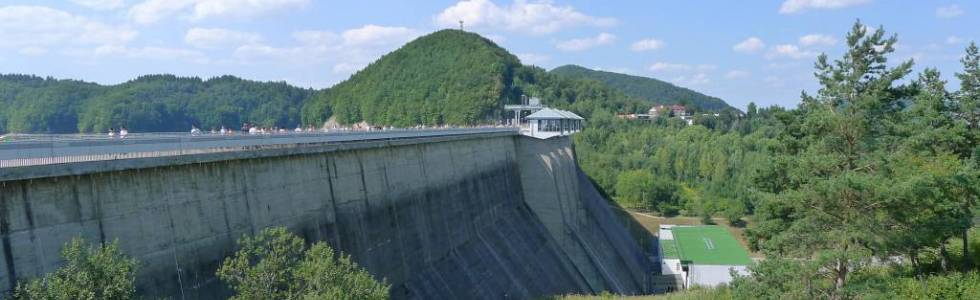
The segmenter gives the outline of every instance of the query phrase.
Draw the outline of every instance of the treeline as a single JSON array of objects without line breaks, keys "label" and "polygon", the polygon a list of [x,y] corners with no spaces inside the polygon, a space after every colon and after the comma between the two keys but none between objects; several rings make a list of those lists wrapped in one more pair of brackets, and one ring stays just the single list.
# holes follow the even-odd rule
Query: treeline
[{"label": "treeline", "polygon": [[596,80],[567,78],[551,74],[540,68],[522,65],[515,56],[479,35],[456,30],[442,30],[420,38],[384,56],[346,80],[328,89],[318,91],[294,87],[282,82],[257,82],[226,76],[206,80],[168,75],[148,75],[118,85],[106,86],[70,80],[58,80],[25,75],[0,75],[0,132],[39,133],[103,132],[112,128],[125,127],[131,131],[145,132],[164,131],[185,131],[194,126],[204,129],[226,127],[238,129],[245,122],[264,127],[293,128],[297,126],[321,126],[332,118],[339,124],[366,122],[375,126],[458,125],[492,124],[511,117],[504,115],[503,105],[519,103],[522,95],[538,97],[550,105],[574,110],[587,117],[595,111],[647,110],[652,102],[627,95]]},{"label": "treeline", "polygon": [[[309,245],[300,237],[281,227],[265,228],[256,236],[243,236],[238,241],[239,250],[222,262],[214,275],[235,294],[229,299],[249,300],[272,299],[329,299],[374,300],[388,299],[390,286],[383,279],[379,281],[354,262],[350,256],[336,252],[324,242],[317,242]],[[81,238],[75,238],[64,246],[61,252],[65,265],[42,277],[18,282],[11,298],[17,300],[100,299],[116,300],[139,299],[135,285],[137,271],[141,263],[119,250],[118,241],[91,246]],[[0,299],[8,296],[0,294]]]},{"label": "treeline", "polygon": [[709,218],[720,213],[736,223],[753,209],[758,197],[752,186],[757,174],[769,167],[772,153],[779,144],[775,137],[782,130],[776,116],[789,114],[780,107],[758,109],[752,103],[747,114],[740,117],[731,113],[723,113],[719,116],[698,116],[695,126],[689,126],[681,120],[660,118],[653,121],[622,120],[609,113],[594,114],[587,129],[574,137],[580,165],[601,188],[621,205],[630,208],[657,212],[669,216],[679,214]]},{"label": "treeline", "polygon": [[[643,77],[604,71],[593,70],[575,65],[565,65],[553,69],[548,73],[571,79],[587,79],[599,81],[608,86],[618,90],[631,97],[645,100],[657,104],[682,104],[701,111],[713,111],[717,112],[731,110],[736,110],[721,99],[703,94],[686,88],[676,86],[670,83],[652,78]],[[646,112],[647,107],[641,111]],[[628,111],[632,112],[642,112],[640,111]]]},{"label": "treeline", "polygon": [[237,129],[245,122],[267,127],[294,128],[301,124],[300,108],[314,94],[313,90],[294,87],[282,82],[260,82],[245,80],[231,76],[224,76],[204,80],[194,77],[178,77],[171,75],[147,75],[118,85],[106,86],[71,80],[59,80],[26,75],[0,75],[0,132],[41,133],[105,132],[112,128],[124,127],[132,131],[149,132],[172,131],[187,131],[193,126],[205,129],[225,127]]}]

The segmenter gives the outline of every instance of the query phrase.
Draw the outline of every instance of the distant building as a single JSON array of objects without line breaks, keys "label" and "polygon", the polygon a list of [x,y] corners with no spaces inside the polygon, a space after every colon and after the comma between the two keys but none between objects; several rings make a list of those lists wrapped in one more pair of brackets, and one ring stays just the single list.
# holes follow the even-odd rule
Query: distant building
[{"label": "distant building", "polygon": [[668,107],[667,107],[663,105],[655,105],[648,110],[648,114],[653,118],[657,118],[656,117],[661,115],[668,111]]},{"label": "distant building", "polygon": [[671,111],[675,117],[679,117],[688,116],[687,111],[685,106],[683,105],[679,105],[675,104],[670,107]]},{"label": "distant building", "polygon": [[683,285],[679,288],[689,288],[694,286],[711,287],[729,283],[732,279],[730,269],[739,274],[748,275],[747,267],[753,263],[747,252],[725,228],[714,225],[689,226],[681,225],[661,225],[659,231],[659,254],[662,274],[676,276],[678,281]]},{"label": "distant building", "polygon": [[522,131],[527,135],[538,138],[544,139],[556,136],[564,136],[579,132],[583,127],[583,118],[572,112],[556,109],[548,108],[544,108],[524,118],[528,121],[528,127],[526,132]]}]

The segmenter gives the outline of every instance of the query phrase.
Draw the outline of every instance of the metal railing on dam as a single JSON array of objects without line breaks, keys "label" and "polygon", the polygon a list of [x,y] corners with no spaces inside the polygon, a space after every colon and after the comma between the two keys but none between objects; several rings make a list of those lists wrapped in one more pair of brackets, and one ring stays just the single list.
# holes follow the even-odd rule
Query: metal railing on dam
[{"label": "metal railing on dam", "polygon": [[302,147],[306,145],[360,141],[393,140],[490,133],[518,132],[517,128],[504,127],[494,128],[425,129],[409,129],[365,131],[313,132],[261,134],[239,134],[229,135],[211,134],[193,135],[186,133],[154,133],[132,134],[124,138],[101,135],[33,135],[21,136],[9,141],[0,142],[0,168],[32,166],[127,159],[174,156],[213,153],[249,151],[289,147]]}]

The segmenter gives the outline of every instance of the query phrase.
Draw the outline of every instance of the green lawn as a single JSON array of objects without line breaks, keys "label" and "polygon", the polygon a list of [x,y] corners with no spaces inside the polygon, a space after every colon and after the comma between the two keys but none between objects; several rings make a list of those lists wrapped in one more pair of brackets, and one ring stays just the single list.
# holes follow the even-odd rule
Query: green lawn
[{"label": "green lawn", "polygon": [[703,265],[748,265],[752,262],[746,251],[730,233],[724,227],[713,225],[703,225],[687,227],[672,227],[672,233],[681,259],[686,262]]}]

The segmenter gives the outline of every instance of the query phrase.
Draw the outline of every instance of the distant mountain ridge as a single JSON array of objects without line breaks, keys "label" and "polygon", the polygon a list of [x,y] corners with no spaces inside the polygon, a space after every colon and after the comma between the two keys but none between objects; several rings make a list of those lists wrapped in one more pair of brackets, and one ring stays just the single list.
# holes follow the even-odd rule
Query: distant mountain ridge
[{"label": "distant mountain ridge", "polygon": [[710,96],[657,79],[645,77],[589,69],[578,65],[564,65],[551,70],[549,73],[572,79],[589,79],[599,81],[612,88],[617,89],[629,96],[649,101],[658,104],[686,104],[705,111],[737,110],[721,99]]}]

